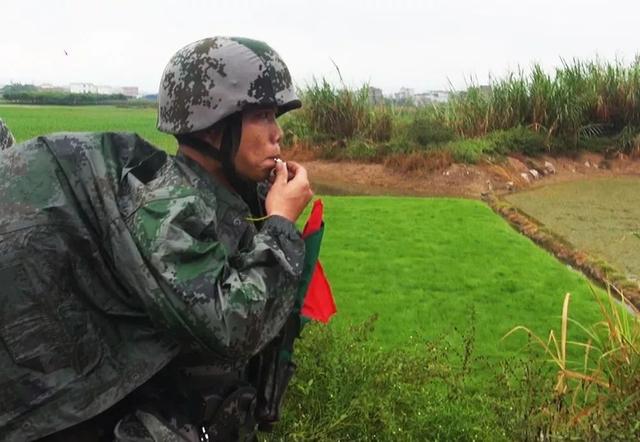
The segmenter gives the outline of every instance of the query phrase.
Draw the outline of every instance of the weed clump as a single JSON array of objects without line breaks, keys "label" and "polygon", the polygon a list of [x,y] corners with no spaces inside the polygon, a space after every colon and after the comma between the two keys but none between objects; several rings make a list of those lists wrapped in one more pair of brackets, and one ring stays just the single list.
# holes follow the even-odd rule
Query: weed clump
[{"label": "weed clump", "polygon": [[[640,333],[639,313],[624,297],[623,293],[615,289],[613,294],[620,299],[621,305],[615,301],[610,289],[606,302],[594,292],[594,296],[600,307],[602,320],[588,327],[569,318],[570,295],[566,294],[563,306],[560,331],[551,330],[546,340],[536,335],[524,326],[515,327],[509,334],[524,330],[541,349],[557,370],[551,402],[543,410],[547,424],[540,430],[546,441],[550,436],[558,438],[571,437],[586,440],[637,440],[640,436]],[[580,328],[588,336],[585,342],[572,341],[569,336],[569,325]],[[579,358],[571,357],[575,349],[579,349],[582,353]]]}]

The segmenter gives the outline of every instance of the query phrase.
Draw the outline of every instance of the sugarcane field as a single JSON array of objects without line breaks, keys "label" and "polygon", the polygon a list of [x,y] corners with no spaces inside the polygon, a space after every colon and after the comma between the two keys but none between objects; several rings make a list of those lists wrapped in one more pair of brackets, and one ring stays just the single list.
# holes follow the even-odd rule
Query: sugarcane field
[{"label": "sugarcane field", "polygon": [[19,39],[14,23],[1,30],[0,49],[8,55],[0,68],[0,412],[0,441],[473,441],[638,440],[640,433],[640,59],[632,31],[640,7],[629,1],[506,4],[502,2],[356,2],[352,4],[246,0],[239,9],[230,2],[140,2],[126,8],[72,0],[56,7],[9,1],[7,22],[61,23],[39,37]]}]

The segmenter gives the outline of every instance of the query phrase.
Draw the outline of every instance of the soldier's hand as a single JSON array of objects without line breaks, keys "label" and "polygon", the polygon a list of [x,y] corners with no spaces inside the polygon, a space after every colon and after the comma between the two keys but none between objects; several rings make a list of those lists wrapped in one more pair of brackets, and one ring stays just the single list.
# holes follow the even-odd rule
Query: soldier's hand
[{"label": "soldier's hand", "polygon": [[290,220],[290,221],[295,222],[311,199],[313,195],[308,178],[306,169],[298,163],[291,161],[287,163],[281,162],[276,163],[276,175],[273,183],[269,191],[265,202],[267,215],[279,215]]}]

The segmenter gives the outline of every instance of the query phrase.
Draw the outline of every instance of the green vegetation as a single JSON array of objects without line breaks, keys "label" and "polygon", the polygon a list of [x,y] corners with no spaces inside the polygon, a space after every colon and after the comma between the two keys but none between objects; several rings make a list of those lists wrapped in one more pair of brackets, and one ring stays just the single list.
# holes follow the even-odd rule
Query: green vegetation
[{"label": "green vegetation", "polygon": [[49,133],[67,131],[128,131],[137,133],[154,144],[170,152],[175,152],[177,145],[173,137],[160,132],[155,128],[156,120],[156,110],[149,108],[125,108],[110,106],[83,106],[79,107],[61,106],[42,106],[0,105],[0,116],[12,131],[18,142]]},{"label": "green vegetation", "polygon": [[296,350],[297,373],[287,392],[283,420],[265,440],[319,441],[340,440],[380,440],[384,441],[409,440],[509,440],[506,426],[498,422],[497,397],[488,392],[496,383],[487,384],[481,393],[468,387],[468,378],[477,364],[473,354],[473,329],[468,329],[463,336],[464,347],[447,347],[447,343],[425,342],[413,339],[394,349],[383,349],[373,343],[372,335],[375,331],[375,316],[363,323],[350,327],[346,334],[331,326],[311,325],[297,345]]},{"label": "green vegetation", "polygon": [[563,149],[562,145],[553,144],[554,139],[563,142],[565,149],[579,147],[582,141],[595,136],[620,134],[624,131],[638,133],[637,127],[640,123],[640,115],[637,105],[640,99],[640,59],[636,59],[629,67],[621,63],[585,62],[575,60],[570,63],[566,62],[551,75],[544,72],[540,65],[535,64],[528,75],[522,71],[493,82],[488,92],[477,86],[472,86],[463,94],[455,95],[448,106],[442,108],[440,115],[445,123],[463,137],[483,136],[493,131],[523,126],[545,134],[549,150]]},{"label": "green vegetation", "polygon": [[[586,326],[569,316],[569,305],[571,296],[566,294],[563,306],[560,329],[550,331],[547,341],[523,326],[516,327],[510,334],[522,330],[532,337],[557,367],[554,401],[548,412],[549,417],[547,426],[542,432],[546,437],[569,438],[578,435],[581,440],[637,440],[640,435],[640,404],[638,376],[640,369],[640,322],[637,317],[639,312],[634,308],[632,316],[609,295],[608,301],[599,301],[602,321]],[[584,356],[580,368],[573,368],[567,351],[570,347],[581,348]],[[588,339],[575,341],[568,331],[570,323],[587,333]],[[623,294],[617,291],[617,296],[624,300]]]},{"label": "green vegetation", "polygon": [[71,106],[82,105],[107,105],[140,106],[155,107],[155,101],[142,99],[133,99],[121,94],[70,93],[59,89],[52,90],[39,88],[34,85],[28,84],[9,84],[0,89],[0,97],[4,103],[35,105],[67,105]]},{"label": "green vegetation", "polygon": [[421,152],[440,149],[449,152],[456,161],[474,162],[483,156],[498,156],[513,152],[532,154],[583,149],[602,151],[610,149],[640,154],[640,58],[627,66],[619,63],[567,61],[550,76],[536,63],[529,72],[512,73],[485,86],[472,85],[464,92],[453,94],[449,102],[420,108],[396,107],[391,104],[374,105],[369,102],[367,85],[358,89],[334,88],[325,81],[312,83],[300,92],[306,109],[285,118],[286,141],[320,145],[319,155],[337,158],[358,158],[377,162],[391,155]]},{"label": "green vegetation", "polygon": [[[503,340],[503,336],[520,323],[542,337],[559,319],[564,292],[573,294],[572,317],[584,325],[599,321],[598,305],[584,277],[561,264],[513,230],[481,203],[466,200],[366,197],[325,197],[327,229],[321,258],[336,295],[339,313],[328,327],[312,325],[306,330],[297,353],[298,371],[286,403],[284,421],[271,439],[304,440],[372,439],[389,440],[538,440],[540,428],[552,428],[546,408],[554,405],[555,368],[545,363],[534,347],[525,352],[527,337],[520,333]],[[572,347],[567,353],[570,369],[580,368],[583,351]],[[570,326],[572,339],[586,341],[590,336],[577,326]],[[369,317],[378,316],[373,325]]]},{"label": "green vegetation", "polygon": [[3,98],[8,102],[16,104],[26,104],[41,105],[45,104],[54,105],[89,105],[127,103],[127,97],[122,94],[108,94],[72,93],[48,91],[34,91],[36,92],[3,93]]},{"label": "green vegetation", "polygon": [[557,306],[566,292],[573,293],[577,319],[588,323],[597,320],[597,309],[584,277],[571,271],[513,230],[482,203],[468,200],[445,199],[374,197],[325,197],[327,231],[322,253],[325,268],[331,279],[342,314],[337,318],[337,324],[346,326],[346,322],[362,322],[375,313],[379,314],[375,336],[385,348],[405,343],[412,336],[434,339],[450,333],[452,325],[462,326],[471,308],[475,309],[478,330],[477,351],[484,356],[502,358],[507,354],[515,354],[517,346],[508,348],[499,343],[500,339],[512,326],[526,323],[539,334],[548,330],[551,319],[557,316]]},{"label": "green vegetation", "polygon": [[602,258],[615,267],[636,279],[640,278],[640,221],[640,206],[637,202],[640,191],[640,179],[628,177],[620,178],[570,182],[546,186],[541,188],[509,195],[507,200],[541,222],[547,227],[564,238],[576,247],[589,253]]}]

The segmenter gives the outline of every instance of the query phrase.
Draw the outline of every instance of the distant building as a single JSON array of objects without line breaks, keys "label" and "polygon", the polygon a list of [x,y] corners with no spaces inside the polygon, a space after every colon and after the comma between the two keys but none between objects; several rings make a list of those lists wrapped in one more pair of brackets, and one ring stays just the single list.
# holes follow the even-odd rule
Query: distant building
[{"label": "distant building", "polygon": [[136,98],[139,94],[139,92],[138,87],[132,86],[128,87],[122,87],[119,92],[128,97],[132,98]]},{"label": "distant building", "polygon": [[81,94],[88,93],[104,95],[121,94],[127,97],[134,98],[139,95],[139,90],[137,86],[115,87],[107,85],[95,85],[91,83],[72,83],[69,87],[70,93],[77,93]]},{"label": "distant building", "polygon": [[97,88],[94,84],[90,83],[71,83],[69,87],[71,93],[85,94],[89,94],[90,93],[94,94],[98,93]]},{"label": "distant building", "polygon": [[429,91],[417,94],[414,96],[414,100],[415,104],[419,106],[424,105],[435,103],[444,103],[449,100],[450,92],[446,91]]},{"label": "distant building", "polygon": [[399,102],[407,104],[412,103],[413,103],[414,91],[413,89],[404,87],[401,87],[399,92],[395,93],[394,95],[394,99]]},{"label": "distant building", "polygon": [[116,93],[115,89],[113,87],[106,85],[100,85],[96,86],[96,92],[97,94],[106,95],[110,95]]}]

